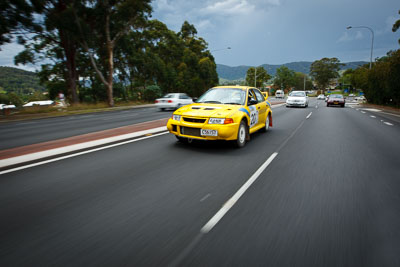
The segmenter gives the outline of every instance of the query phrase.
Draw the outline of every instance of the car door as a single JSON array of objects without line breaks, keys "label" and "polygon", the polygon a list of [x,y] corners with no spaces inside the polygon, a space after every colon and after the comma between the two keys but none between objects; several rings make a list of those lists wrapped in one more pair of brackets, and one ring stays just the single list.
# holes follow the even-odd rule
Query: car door
[{"label": "car door", "polygon": [[249,89],[248,92],[248,107],[250,111],[250,128],[252,128],[259,125],[262,120],[262,117],[260,118],[261,105],[260,104],[256,94],[254,90],[253,89]]},{"label": "car door", "polygon": [[254,92],[258,102],[257,107],[257,108],[259,112],[259,124],[261,124],[265,123],[267,112],[267,104],[265,99],[262,93],[257,89],[253,89]]}]

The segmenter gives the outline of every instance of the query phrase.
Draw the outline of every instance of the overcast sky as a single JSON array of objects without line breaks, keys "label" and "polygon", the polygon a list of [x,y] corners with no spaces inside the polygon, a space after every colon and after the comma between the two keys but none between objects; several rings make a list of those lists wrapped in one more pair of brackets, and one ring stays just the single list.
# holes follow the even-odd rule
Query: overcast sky
[{"label": "overcast sky", "polygon": [[[198,36],[202,37],[208,42],[210,51],[219,50],[213,52],[217,63],[232,66],[246,65],[253,66],[264,64],[280,64],[298,61],[313,61],[326,57],[337,57],[341,62],[360,61],[369,61],[371,45],[371,32],[367,29],[346,29],[347,26],[367,26],[373,29],[375,34],[374,51],[374,58],[384,56],[388,51],[400,48],[397,41],[400,37],[400,30],[394,34],[391,29],[394,22],[400,18],[398,12],[400,8],[400,0],[207,0],[203,1],[195,0],[154,0],[152,4],[153,8],[152,18],[162,21],[172,30],[179,31],[182,24],[185,20],[194,25],[198,32]],[[0,53],[0,65],[13,66],[13,57],[20,48],[17,44],[2,46]],[[230,46],[231,50],[223,49]]]}]

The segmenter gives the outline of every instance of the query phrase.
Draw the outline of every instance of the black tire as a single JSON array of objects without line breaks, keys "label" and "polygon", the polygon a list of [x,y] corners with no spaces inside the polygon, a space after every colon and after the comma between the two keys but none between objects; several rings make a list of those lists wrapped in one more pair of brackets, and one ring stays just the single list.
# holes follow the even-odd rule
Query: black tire
[{"label": "black tire", "polygon": [[340,107],[344,108],[345,106],[345,104],[344,104]]},{"label": "black tire", "polygon": [[261,131],[263,132],[267,132],[269,129],[270,117],[268,114],[266,120],[265,124],[266,124],[264,128],[263,127]]},{"label": "black tire", "polygon": [[160,111],[164,111],[166,109],[164,108],[160,108]]},{"label": "black tire", "polygon": [[247,126],[244,120],[242,120],[239,126],[237,140],[236,138],[235,144],[237,148],[241,148],[245,146],[246,142],[246,138],[248,133]]}]

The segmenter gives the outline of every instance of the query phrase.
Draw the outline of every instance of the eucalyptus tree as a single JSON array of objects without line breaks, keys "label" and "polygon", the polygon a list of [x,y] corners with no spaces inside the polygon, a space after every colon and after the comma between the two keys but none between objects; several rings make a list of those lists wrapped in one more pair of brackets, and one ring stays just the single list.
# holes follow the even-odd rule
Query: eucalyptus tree
[{"label": "eucalyptus tree", "polygon": [[138,31],[143,28],[152,10],[149,0],[100,0],[96,1],[88,0],[78,0],[74,2],[74,14],[75,22],[79,30],[79,40],[87,55],[90,59],[92,65],[99,78],[106,88],[108,102],[109,106],[114,106],[113,92],[114,70],[114,52],[121,39],[132,31]]},{"label": "eucalyptus tree", "polygon": [[6,1],[0,1],[0,46],[4,44],[12,41],[16,34],[23,34],[27,31],[41,31],[41,26],[35,22],[34,17],[35,12],[40,12],[43,6],[40,0],[8,0]]},{"label": "eucalyptus tree", "polygon": [[22,64],[48,62],[42,66],[41,75],[40,73],[42,83],[49,85],[52,83],[65,83],[65,87],[59,86],[59,90],[64,91],[75,104],[79,101],[77,93],[77,84],[79,79],[79,75],[77,69],[77,58],[80,48],[77,37],[78,30],[74,23],[73,16],[73,0],[59,0],[57,1],[45,0],[40,2],[42,8],[37,8],[37,14],[35,24],[41,26],[33,28],[26,32],[27,34],[19,38],[20,43],[25,45],[25,49],[16,56],[14,60],[15,64]]},{"label": "eucalyptus tree", "polygon": [[249,86],[262,87],[264,83],[268,81],[271,77],[263,67],[259,66],[260,67],[251,67],[247,70],[246,77],[246,84]]},{"label": "eucalyptus tree", "polygon": [[296,76],[294,71],[285,66],[282,66],[276,70],[275,78],[274,79],[274,86],[282,89],[288,89],[295,86],[296,84]]},{"label": "eucalyptus tree", "polygon": [[310,69],[310,75],[313,77],[317,84],[319,88],[325,91],[325,89],[329,84],[332,78],[333,79],[339,77],[339,73],[338,72],[342,64],[340,62],[337,58],[324,58],[315,61],[311,64]]}]

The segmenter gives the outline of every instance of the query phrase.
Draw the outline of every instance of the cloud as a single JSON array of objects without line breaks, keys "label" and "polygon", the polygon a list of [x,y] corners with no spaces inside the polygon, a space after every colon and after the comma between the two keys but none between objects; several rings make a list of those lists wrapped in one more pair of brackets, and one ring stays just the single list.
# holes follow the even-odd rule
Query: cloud
[{"label": "cloud", "polygon": [[246,15],[251,13],[255,11],[255,6],[247,1],[245,0],[225,0],[223,1],[217,2],[210,5],[200,10],[200,13],[204,15],[220,15],[224,16],[229,15]]},{"label": "cloud", "polygon": [[349,31],[345,31],[342,35],[336,42],[337,43],[345,42],[349,42],[351,41],[363,39],[364,37],[363,33],[361,31],[357,31],[352,33],[349,33]]}]

